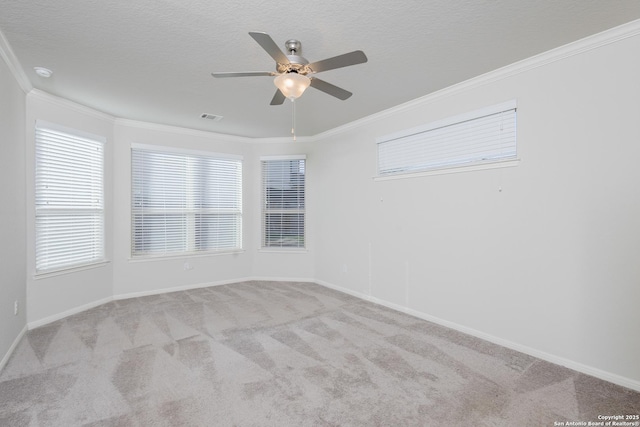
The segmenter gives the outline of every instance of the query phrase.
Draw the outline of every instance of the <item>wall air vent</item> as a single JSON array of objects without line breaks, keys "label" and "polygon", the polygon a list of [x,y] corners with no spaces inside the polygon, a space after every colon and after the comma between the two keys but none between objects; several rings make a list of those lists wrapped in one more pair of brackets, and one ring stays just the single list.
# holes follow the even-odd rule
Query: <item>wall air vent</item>
[{"label": "wall air vent", "polygon": [[218,121],[222,120],[223,116],[216,115],[207,113],[202,113],[200,118],[212,120],[214,121]]}]

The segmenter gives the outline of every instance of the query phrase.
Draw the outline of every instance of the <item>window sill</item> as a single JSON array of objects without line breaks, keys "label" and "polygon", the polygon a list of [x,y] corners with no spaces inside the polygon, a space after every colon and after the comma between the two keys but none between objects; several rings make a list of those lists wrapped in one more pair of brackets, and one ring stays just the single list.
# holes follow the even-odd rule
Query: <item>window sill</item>
[{"label": "window sill", "polygon": [[446,174],[466,172],[491,169],[513,167],[518,166],[521,160],[519,159],[511,159],[513,160],[497,161],[495,162],[479,163],[471,165],[443,168],[411,173],[401,173],[375,176],[373,181],[382,181],[402,179]]},{"label": "window sill", "polygon": [[37,272],[33,274],[33,278],[36,280],[63,275],[76,273],[77,272],[93,269],[102,267],[110,263],[110,260],[99,261],[99,262],[71,267],[48,271],[41,272],[39,273]]},{"label": "window sill", "polygon": [[283,248],[260,248],[257,252],[264,253],[272,253],[303,254],[308,253],[308,250],[305,248],[289,248],[291,249]]}]

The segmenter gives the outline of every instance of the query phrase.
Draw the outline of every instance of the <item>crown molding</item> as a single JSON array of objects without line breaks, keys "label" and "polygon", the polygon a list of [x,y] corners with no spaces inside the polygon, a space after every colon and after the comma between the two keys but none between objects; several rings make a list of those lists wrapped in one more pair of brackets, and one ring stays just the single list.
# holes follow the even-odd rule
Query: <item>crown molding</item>
[{"label": "crown molding", "polygon": [[182,127],[134,120],[122,118],[115,118],[115,124],[117,125],[153,131],[172,133],[181,135],[208,138],[225,142],[252,143],[296,143],[313,142],[315,137],[297,137],[295,141],[290,137],[272,137],[264,138],[246,137],[234,135],[213,132]]},{"label": "crown molding", "polygon": [[389,117],[433,103],[439,100],[453,96],[462,92],[512,77],[522,73],[596,49],[622,40],[640,35],[640,19],[627,23],[550,50],[486,73],[440,90],[346,124],[312,136],[314,141],[318,141],[341,134],[350,130],[354,130]]},{"label": "crown molding", "polygon": [[181,135],[206,138],[218,140],[226,142],[234,142],[245,143],[252,142],[252,138],[218,133],[207,131],[162,124],[134,120],[122,118],[115,118],[115,124],[127,127],[153,131],[171,133]]},{"label": "crown molding", "polygon": [[116,124],[143,129],[210,138],[228,142],[251,143],[299,143],[318,142],[334,136],[342,134],[399,114],[421,107],[466,91],[499,81],[559,61],[629,38],[640,35],[640,20],[636,20],[545,52],[475,77],[435,92],[315,135],[299,137],[295,141],[289,137],[275,137],[261,138],[245,137],[146,122],[114,117],[94,109],[47,93],[33,88],[2,32],[0,30],[0,53],[23,90],[29,95],[99,118],[112,121]]},{"label": "crown molding", "polygon": [[108,114],[92,108],[49,93],[38,89],[32,89],[27,93],[27,97],[50,103],[60,107],[72,110],[78,113],[94,117],[103,120],[114,122],[115,118]]},{"label": "crown molding", "polygon": [[232,135],[175,126],[115,117],[101,111],[95,109],[46,92],[39,89],[32,89],[27,94],[28,97],[54,104],[63,108],[70,109],[81,114],[88,115],[103,120],[109,121],[116,125],[153,131],[171,133],[181,135],[207,138],[227,142],[250,143],[285,143],[306,142],[313,141],[314,137],[298,137],[296,142],[292,138],[284,137],[262,138],[255,138]]},{"label": "crown molding", "polygon": [[33,88],[31,83],[14,53],[10,45],[3,32],[0,29],[0,54],[9,69],[17,82],[25,94],[29,93]]},{"label": "crown molding", "polygon": [[316,140],[316,136],[309,136],[299,137],[297,136],[295,140],[291,137],[279,137],[257,138],[251,138],[249,142],[262,144],[265,143],[270,143],[291,144],[313,142]]}]

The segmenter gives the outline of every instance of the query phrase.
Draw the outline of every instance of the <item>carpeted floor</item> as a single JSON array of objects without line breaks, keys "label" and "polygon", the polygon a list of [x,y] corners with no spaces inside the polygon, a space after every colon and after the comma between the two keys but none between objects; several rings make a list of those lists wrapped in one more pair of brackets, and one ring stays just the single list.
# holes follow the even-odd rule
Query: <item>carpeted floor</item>
[{"label": "carpeted floor", "polygon": [[553,426],[562,423],[598,421],[598,415],[640,414],[640,394],[422,320],[310,283],[245,282],[235,284],[111,302],[28,332],[0,375],[0,426],[426,426]]}]

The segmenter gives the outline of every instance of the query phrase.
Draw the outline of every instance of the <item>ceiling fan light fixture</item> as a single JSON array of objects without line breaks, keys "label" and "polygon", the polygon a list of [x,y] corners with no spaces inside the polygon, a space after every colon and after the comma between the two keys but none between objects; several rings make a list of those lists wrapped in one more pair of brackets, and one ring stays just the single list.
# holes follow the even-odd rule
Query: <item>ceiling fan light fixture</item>
[{"label": "ceiling fan light fixture", "polygon": [[303,93],[309,86],[311,82],[310,78],[295,72],[288,72],[290,73],[279,74],[274,80],[275,85],[282,93],[287,98],[293,100],[301,96]]}]

